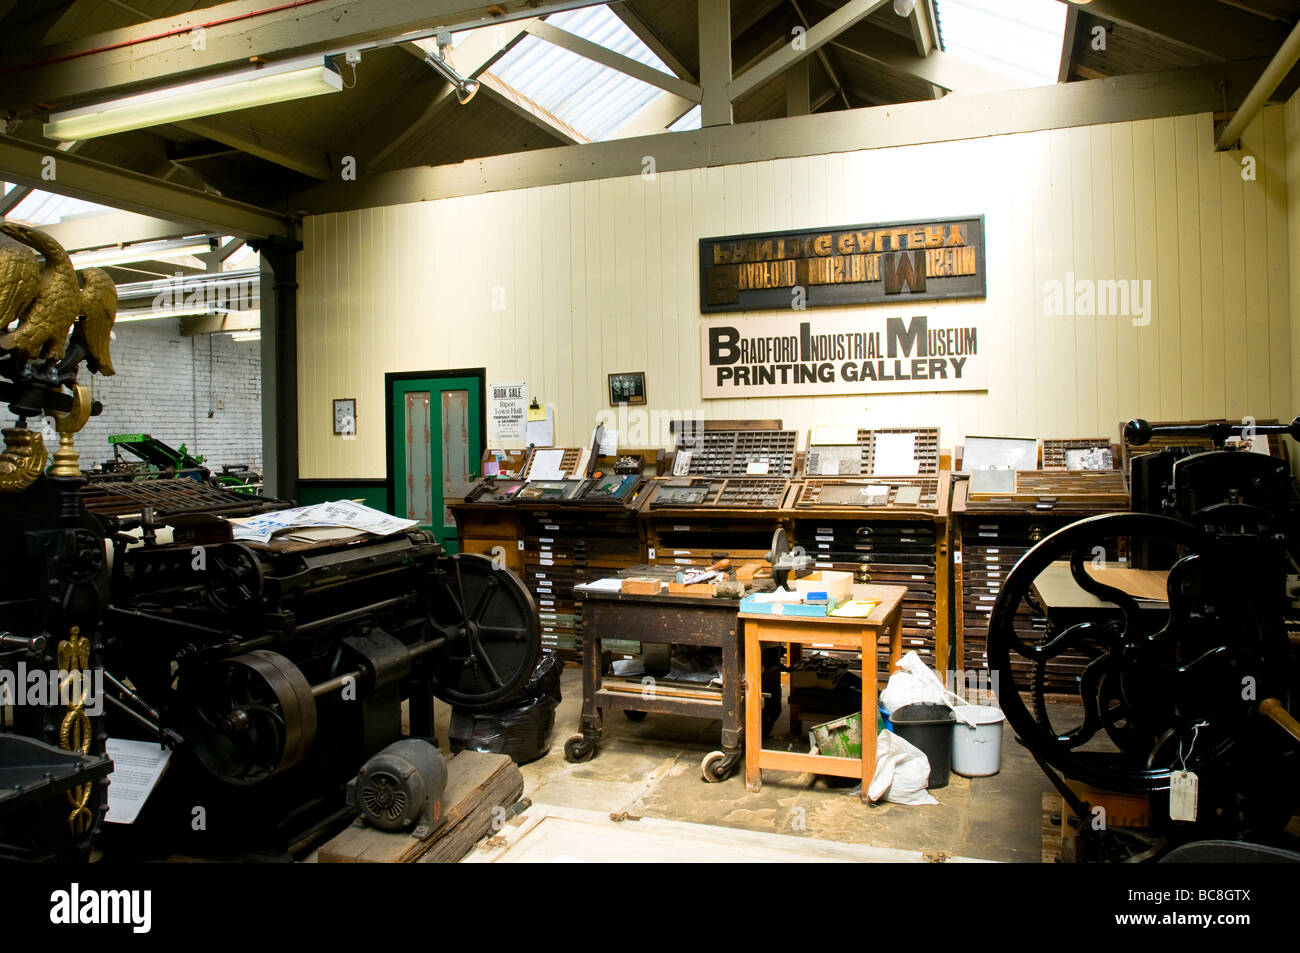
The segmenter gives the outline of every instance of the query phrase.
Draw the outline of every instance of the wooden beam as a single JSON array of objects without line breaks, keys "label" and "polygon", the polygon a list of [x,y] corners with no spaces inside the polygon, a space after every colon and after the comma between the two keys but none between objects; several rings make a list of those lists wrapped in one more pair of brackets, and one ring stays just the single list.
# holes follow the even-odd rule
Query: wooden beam
[{"label": "wooden beam", "polygon": [[260,314],[226,313],[222,314],[187,316],[181,318],[180,334],[182,337],[221,333],[258,330],[261,325]]},{"label": "wooden beam", "polygon": [[233,238],[218,249],[210,254],[212,258],[219,262],[223,262],[246,244],[245,240],[238,238]]},{"label": "wooden beam", "polygon": [[[246,67],[253,56],[274,61],[315,54],[336,54],[345,50],[371,48],[399,37],[411,39],[432,36],[437,28],[460,30],[596,5],[602,0],[386,0],[361,4],[353,0],[314,0],[310,3],[269,3],[265,0],[232,0],[223,3],[0,59],[0,108],[24,110],[46,103],[64,107]],[[198,28],[204,29],[202,49],[195,49],[194,37]]]},{"label": "wooden beam", "polygon": [[806,58],[785,72],[786,116],[801,116],[811,114],[811,108],[809,65]]},{"label": "wooden beam", "polygon": [[486,94],[517,115],[536,125],[565,143],[578,144],[591,142],[587,137],[526,97],[491,73],[481,73],[478,78],[481,88],[480,94]]},{"label": "wooden beam", "polygon": [[648,84],[693,102],[700,102],[701,90],[698,85],[685,81],[586,39],[554,26],[544,21],[536,20],[527,28],[530,34],[585,58],[623,73]]},{"label": "wooden beam", "polygon": [[1213,57],[1231,61],[1270,55],[1279,49],[1289,32],[1285,25],[1223,3],[1182,0],[1091,0],[1084,11],[1090,15],[1129,26],[1173,41]]},{"label": "wooden beam", "polygon": [[70,252],[122,244],[170,239],[194,235],[202,230],[173,220],[127,212],[113,213],[74,218],[42,228]]},{"label": "wooden beam", "polygon": [[696,104],[669,93],[662,93],[634,115],[621,127],[614,132],[610,138],[625,138],[652,135],[663,132],[693,109]]},{"label": "wooden beam", "polygon": [[4,218],[26,198],[34,190],[29,186],[14,185],[16,186],[0,198],[0,218]]},{"label": "wooden beam", "polygon": [[917,54],[922,57],[926,56],[939,47],[936,22],[933,9],[933,0],[918,0],[911,14],[908,18],[908,25],[911,32]]},{"label": "wooden beam", "polygon": [[[0,198],[0,218],[6,217],[26,198],[37,189],[31,186],[16,185],[7,194]],[[83,142],[60,142],[55,148],[59,151],[66,153],[75,153],[82,147]]]},{"label": "wooden beam", "polygon": [[1058,72],[1058,83],[1068,82],[1073,70],[1074,50],[1077,37],[1080,12],[1079,6],[1069,3],[1066,15],[1061,56]]},{"label": "wooden beam", "polygon": [[175,184],[72,154],[59,156],[56,181],[47,181],[42,178],[43,160],[52,153],[48,148],[8,136],[0,136],[0,179],[146,215],[162,217],[188,225],[197,226],[196,230],[248,237],[288,236],[291,230],[285,216],[251,205]]},{"label": "wooden beam", "polygon": [[826,154],[1212,112],[1223,109],[1219,82],[1228,82],[1228,107],[1234,108],[1267,61],[1259,60],[1160,73],[1126,75],[1099,80],[826,113],[542,150],[476,159],[446,166],[410,168],[369,176],[352,183],[323,183],[295,196],[293,206],[306,214],[394,205],[466,195],[634,175],[640,170],[642,157],[653,154],[660,172],[801,156]]},{"label": "wooden beam", "polygon": [[[817,55],[822,66],[826,73],[834,91],[839,95],[846,109],[853,108],[849,100],[847,92],[836,70],[833,66],[824,48],[817,50]],[[799,0],[790,0],[802,26],[808,30],[810,22],[800,4]],[[816,111],[815,107],[812,111]]]},{"label": "wooden beam", "polygon": [[200,119],[184,121],[176,124],[181,128],[291,170],[318,180],[329,178],[334,172],[327,154],[222,116],[211,116]]},{"label": "wooden beam", "polygon": [[608,4],[609,9],[662,61],[680,78],[691,83],[696,83],[696,77],[676,53],[637,12],[625,2],[614,2]]},{"label": "wooden beam", "polygon": [[[462,39],[456,48],[447,51],[448,62],[466,79],[477,78],[522,39],[528,26],[538,21],[531,18],[477,29]],[[431,128],[443,109],[455,101],[453,86],[444,82],[425,104],[417,117],[395,133],[380,135],[381,148],[366,161],[366,172],[372,172],[391,155],[408,142]],[[357,137],[357,142],[367,148],[375,142],[376,125],[392,121],[382,114]],[[423,61],[431,54],[420,44],[410,42],[402,44],[402,49]],[[405,115],[400,109],[393,111],[393,115]],[[354,148],[352,154],[361,150]]]},{"label": "wooden beam", "polygon": [[727,91],[732,79],[732,33],[729,0],[698,0],[698,27],[700,56],[701,122],[704,127],[728,125],[733,122],[732,98]]},{"label": "wooden beam", "polygon": [[832,40],[842,32],[860,21],[890,0],[850,0],[840,8],[820,21],[794,40],[784,45],[778,51],[732,80],[728,87],[728,95],[733,103]]},{"label": "wooden beam", "polygon": [[983,69],[958,57],[935,50],[927,57],[917,56],[910,40],[869,24],[862,24],[842,34],[834,43],[837,50],[875,63],[897,73],[915,78],[957,93],[973,94],[994,92],[1017,88],[1022,85],[1013,80]]}]

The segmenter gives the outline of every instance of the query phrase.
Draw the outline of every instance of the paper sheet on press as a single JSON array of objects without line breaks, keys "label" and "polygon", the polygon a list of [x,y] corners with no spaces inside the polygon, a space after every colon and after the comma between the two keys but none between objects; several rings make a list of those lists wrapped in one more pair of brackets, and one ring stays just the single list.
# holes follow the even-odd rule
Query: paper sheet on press
[{"label": "paper sheet on press", "polygon": [[248,517],[230,519],[233,539],[267,543],[277,533],[310,528],[345,527],[358,532],[366,532],[378,535],[387,535],[418,526],[418,520],[399,518],[353,501],[334,501],[275,511]]},{"label": "paper sheet on press", "polygon": [[895,476],[918,475],[919,465],[915,455],[915,433],[904,433],[877,432],[874,437],[873,474]]},{"label": "paper sheet on press", "polygon": [[129,824],[134,822],[167,766],[171,752],[155,742],[107,738],[106,749],[114,767],[109,777],[108,804],[105,820],[111,823]]}]

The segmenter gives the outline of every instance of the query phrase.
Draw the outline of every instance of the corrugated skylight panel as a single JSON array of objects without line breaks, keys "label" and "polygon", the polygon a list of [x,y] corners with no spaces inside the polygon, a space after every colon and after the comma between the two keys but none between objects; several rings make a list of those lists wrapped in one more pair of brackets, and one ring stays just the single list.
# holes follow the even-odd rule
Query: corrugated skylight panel
[{"label": "corrugated skylight panel", "polygon": [[88,215],[107,214],[118,210],[101,205],[43,191],[35,190],[23,198],[5,218],[33,225],[53,225],[70,218]]},{"label": "corrugated skylight panel", "polygon": [[[530,35],[494,64],[490,72],[533,102],[593,141],[606,139],[662,93],[661,89]],[[669,68],[605,5],[551,15],[547,23],[671,75]]]},{"label": "corrugated skylight panel", "polygon": [[936,19],[944,51],[988,70],[1032,86],[1055,84],[1057,80],[1062,51],[1067,5],[1057,0],[935,0]]}]

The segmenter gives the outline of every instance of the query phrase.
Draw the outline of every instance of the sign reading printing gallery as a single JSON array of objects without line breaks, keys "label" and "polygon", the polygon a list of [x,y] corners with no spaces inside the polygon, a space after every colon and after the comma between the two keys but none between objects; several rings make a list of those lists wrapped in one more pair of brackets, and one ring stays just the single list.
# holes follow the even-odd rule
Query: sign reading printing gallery
[{"label": "sign reading printing gallery", "polygon": [[974,217],[793,231],[700,239],[701,312],[706,313],[765,310],[954,298],[985,297],[984,217]]},{"label": "sign reading printing gallery", "polygon": [[968,308],[957,308],[944,315],[900,316],[876,313],[749,317],[744,319],[705,322],[702,327],[702,395],[705,399],[748,397],[987,390],[988,378],[987,362],[975,314]]}]

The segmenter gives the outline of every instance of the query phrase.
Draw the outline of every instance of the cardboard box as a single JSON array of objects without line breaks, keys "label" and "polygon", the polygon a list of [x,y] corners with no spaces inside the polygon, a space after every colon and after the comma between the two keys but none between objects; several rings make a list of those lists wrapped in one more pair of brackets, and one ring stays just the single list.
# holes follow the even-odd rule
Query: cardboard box
[{"label": "cardboard box", "polygon": [[794,591],[806,594],[812,592],[825,592],[834,606],[852,597],[853,573],[827,570],[814,572],[804,577],[794,580]]}]

